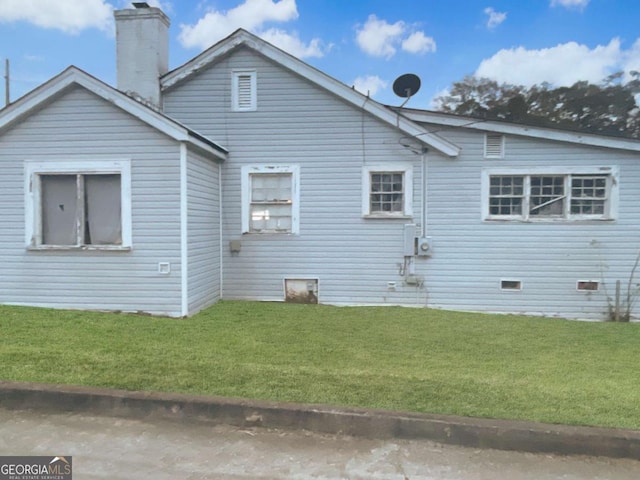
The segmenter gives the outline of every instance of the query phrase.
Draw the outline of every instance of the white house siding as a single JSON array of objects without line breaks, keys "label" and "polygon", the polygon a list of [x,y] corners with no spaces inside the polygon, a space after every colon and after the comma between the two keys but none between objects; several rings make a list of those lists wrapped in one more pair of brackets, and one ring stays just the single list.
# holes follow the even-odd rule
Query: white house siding
[{"label": "white house siding", "polygon": [[[413,219],[373,220],[362,218],[361,181],[363,165],[379,163],[414,162],[414,219],[419,217],[420,158],[399,145],[401,135],[394,127],[381,123],[299,77],[248,50],[239,50],[219,63],[164,93],[164,107],[166,113],[223,145],[232,153],[222,167],[223,189],[223,298],[274,300],[284,300],[283,279],[288,278],[319,278],[319,300],[326,303],[411,304],[426,302],[425,291],[403,285],[398,265],[403,263],[403,225]],[[300,165],[300,235],[241,235],[241,165]],[[231,71],[236,68],[251,68],[257,71],[258,99],[256,112],[231,112]],[[230,255],[229,240],[241,240],[241,253]],[[388,281],[398,282],[396,291],[388,291]]]},{"label": "white house siding", "polygon": [[[483,158],[484,134],[479,131],[431,125],[426,127],[463,148],[459,158],[450,159],[429,151],[427,233],[433,240],[433,257],[414,259],[415,273],[424,277],[424,287],[407,286],[398,272],[403,262],[403,224],[421,222],[422,185],[420,156],[400,146],[402,134],[249,50],[241,50],[165,93],[165,112],[230,149],[230,160],[223,165],[223,298],[282,300],[284,278],[319,278],[319,302],[342,304],[384,304],[427,305],[440,308],[553,315],[578,318],[605,318],[608,296],[613,297],[616,279],[627,280],[639,246],[640,190],[631,186],[639,183],[638,154],[513,136],[507,138],[506,159],[490,160]],[[486,222],[481,219],[481,172],[483,167],[538,167],[617,166],[620,172],[620,205],[616,222],[558,223],[524,223]],[[241,235],[241,166],[249,164],[294,164],[300,166],[300,235]],[[383,220],[363,219],[361,213],[361,172],[364,165],[391,162],[412,162],[414,166],[413,219]],[[256,112],[231,112],[231,73],[233,69],[256,69],[258,96]],[[575,285],[578,280],[604,281],[599,292],[578,292]],[[500,280],[521,280],[523,291],[500,291]],[[241,253],[232,256],[227,245],[230,240],[241,240]],[[396,282],[395,292],[388,282]]]},{"label": "white house siding", "polygon": [[220,194],[219,190],[220,170],[220,165],[209,159],[190,151],[188,157],[187,181],[188,187],[188,283],[189,315],[214,303],[220,298],[221,276],[220,235]]},{"label": "white house siding", "polygon": [[[6,132],[0,132],[0,167],[2,181],[0,219],[0,302],[63,308],[137,311],[173,315],[180,315],[180,239],[179,144],[79,86],[75,87],[20,122]],[[29,251],[25,248],[24,165],[26,159],[39,161],[62,160],[131,160],[133,247],[130,252],[48,251]],[[158,262],[169,262],[172,272],[165,276],[158,272]]]},{"label": "white house siding", "polygon": [[[622,151],[513,136],[506,136],[506,155],[504,159],[483,159],[484,134],[478,131],[466,130],[447,130],[438,133],[463,148],[461,156],[453,161],[431,157],[429,168],[429,199],[428,228],[434,242],[434,257],[420,262],[420,270],[425,274],[430,306],[454,309],[533,313],[574,318],[601,319],[606,317],[608,296],[613,300],[616,280],[621,280],[625,292],[631,269],[640,248],[640,155]],[[481,170],[486,167],[545,167],[619,166],[619,209],[616,221],[541,223],[489,222],[481,220]],[[576,291],[577,280],[605,281],[599,292]],[[500,291],[500,279],[522,280],[523,291]]]}]

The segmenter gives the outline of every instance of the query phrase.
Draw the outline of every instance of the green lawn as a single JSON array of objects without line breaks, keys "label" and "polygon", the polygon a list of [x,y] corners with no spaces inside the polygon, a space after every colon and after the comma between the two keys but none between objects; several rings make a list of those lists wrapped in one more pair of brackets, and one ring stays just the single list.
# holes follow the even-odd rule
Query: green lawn
[{"label": "green lawn", "polygon": [[362,308],[225,301],[189,319],[172,319],[133,315],[68,311],[0,306],[0,379],[219,395],[281,401],[345,405],[457,415],[530,420],[557,423],[596,425],[640,429],[640,324],[618,323],[595,323],[499,315],[489,315],[394,307]]}]

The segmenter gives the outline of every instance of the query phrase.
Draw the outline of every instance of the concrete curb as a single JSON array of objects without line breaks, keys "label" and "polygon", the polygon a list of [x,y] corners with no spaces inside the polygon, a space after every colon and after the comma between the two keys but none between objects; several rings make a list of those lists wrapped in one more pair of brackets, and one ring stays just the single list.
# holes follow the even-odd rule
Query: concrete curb
[{"label": "concrete curb", "polygon": [[421,439],[470,447],[522,451],[537,453],[573,454],[622,458],[640,459],[640,431],[630,430],[543,424],[528,422],[484,419],[326,406],[268,402],[219,397],[149,392],[115,390],[111,389],[0,381],[0,407],[8,409],[30,409],[54,412],[81,412],[132,418],[156,417],[185,421],[205,421],[242,427],[259,427],[283,429],[302,429],[324,434],[341,434],[362,437],[386,439],[390,438]]}]

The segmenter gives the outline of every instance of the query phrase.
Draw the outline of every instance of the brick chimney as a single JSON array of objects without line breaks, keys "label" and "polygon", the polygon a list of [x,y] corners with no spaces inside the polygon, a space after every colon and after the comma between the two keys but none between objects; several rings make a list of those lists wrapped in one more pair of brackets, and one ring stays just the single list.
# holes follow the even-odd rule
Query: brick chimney
[{"label": "brick chimney", "polygon": [[116,45],[117,85],[118,89],[156,107],[160,107],[160,90],[159,77],[168,72],[168,58],[169,38],[168,33],[170,22],[168,18],[159,8],[151,7],[145,2],[133,2],[135,8],[114,11],[116,26]]}]

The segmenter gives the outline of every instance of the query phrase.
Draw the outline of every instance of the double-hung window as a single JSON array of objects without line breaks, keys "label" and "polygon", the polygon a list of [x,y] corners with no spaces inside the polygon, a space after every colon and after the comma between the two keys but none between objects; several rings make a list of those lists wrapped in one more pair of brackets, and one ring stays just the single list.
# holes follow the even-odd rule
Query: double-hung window
[{"label": "double-hung window", "polygon": [[272,166],[243,166],[242,171],[242,232],[260,234],[266,233],[283,234],[297,234],[299,230],[299,167],[294,165],[274,165]]},{"label": "double-hung window", "polygon": [[412,166],[404,165],[389,165],[367,166],[363,167],[362,180],[363,185],[362,208],[363,216],[382,218],[407,217],[412,215]]},{"label": "double-hung window", "polygon": [[603,167],[601,168],[567,169],[556,168],[520,170],[512,169],[487,169],[483,171],[482,187],[483,191],[483,217],[487,220],[510,220],[533,221],[558,220],[610,220],[615,218],[617,211],[617,167]]},{"label": "double-hung window", "polygon": [[25,166],[26,172],[26,242],[28,248],[43,249],[127,249],[131,247],[130,177],[130,164],[126,161],[50,162],[45,163],[28,161]]}]

